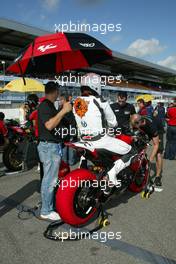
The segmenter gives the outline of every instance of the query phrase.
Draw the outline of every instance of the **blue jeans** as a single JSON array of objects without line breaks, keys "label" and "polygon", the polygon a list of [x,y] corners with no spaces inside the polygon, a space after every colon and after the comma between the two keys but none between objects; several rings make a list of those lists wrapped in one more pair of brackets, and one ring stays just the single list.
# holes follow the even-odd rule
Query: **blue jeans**
[{"label": "blue jeans", "polygon": [[65,146],[62,151],[63,151],[63,155],[62,160],[67,163],[71,166],[75,165],[77,161],[76,151],[73,149],[66,146]]},{"label": "blue jeans", "polygon": [[61,145],[56,143],[40,142],[38,146],[38,151],[40,159],[40,160],[43,164],[44,175],[43,178],[41,186],[41,193],[42,203],[41,214],[46,215],[53,211],[54,210],[53,206],[54,198],[54,189],[56,185],[58,178],[58,174],[61,161],[62,152],[61,149]]},{"label": "blue jeans", "polygon": [[167,159],[174,160],[176,157],[176,126],[168,126],[167,131],[166,140],[167,140],[166,142],[164,158]]}]

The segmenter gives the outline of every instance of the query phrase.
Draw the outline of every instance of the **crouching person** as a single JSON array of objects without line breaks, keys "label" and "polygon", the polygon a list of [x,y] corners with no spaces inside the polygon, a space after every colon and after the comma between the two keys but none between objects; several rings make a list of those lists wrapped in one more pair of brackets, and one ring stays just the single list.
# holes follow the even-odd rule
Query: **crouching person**
[{"label": "crouching person", "polygon": [[48,82],[45,86],[45,93],[46,99],[39,105],[38,110],[38,122],[39,142],[38,149],[40,160],[43,164],[44,175],[42,180],[41,189],[41,194],[42,204],[40,216],[40,219],[44,220],[48,220],[55,221],[60,219],[60,216],[55,212],[53,207],[54,197],[54,189],[57,182],[62,153],[61,150],[61,144],[62,138],[57,135],[59,134],[55,132],[59,125],[61,125],[62,120],[66,114],[72,110],[72,105],[68,102],[64,103],[62,110],[58,112],[55,107],[53,103],[57,100],[59,93],[59,88],[57,83],[53,82]]}]

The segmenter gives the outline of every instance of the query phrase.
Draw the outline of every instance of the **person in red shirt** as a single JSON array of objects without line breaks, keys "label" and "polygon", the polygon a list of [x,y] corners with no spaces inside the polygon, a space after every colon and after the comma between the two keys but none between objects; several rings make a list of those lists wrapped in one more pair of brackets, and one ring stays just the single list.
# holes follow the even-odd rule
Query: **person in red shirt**
[{"label": "person in red shirt", "polygon": [[166,113],[167,117],[166,119],[168,126],[176,126],[176,103],[174,104],[172,104],[171,107],[170,106],[167,110],[167,115]]},{"label": "person in red shirt", "polygon": [[38,110],[37,109],[35,110],[30,114],[29,119],[32,121],[34,129],[36,139],[37,137],[38,139]]},{"label": "person in red shirt", "polygon": [[[35,137],[38,139],[39,134],[38,131],[38,109],[34,110],[30,115],[29,118],[33,123],[33,125],[35,133]],[[38,162],[40,163],[38,167],[38,171],[40,171],[40,186],[43,178],[44,173],[43,170],[43,166],[42,162]],[[45,96],[39,99],[39,103],[43,102],[46,98]],[[39,187],[39,191],[40,193],[40,189]]]},{"label": "person in red shirt", "polygon": [[[35,135],[37,139],[38,137],[38,110],[37,109],[35,110],[30,114],[29,119],[33,122],[33,126],[35,131]],[[39,99],[39,103],[43,102],[44,101],[46,97],[43,97]]]},{"label": "person in red shirt", "polygon": [[174,103],[168,107],[166,116],[167,116],[166,120],[168,125],[167,129],[166,142],[165,152],[164,157],[165,159],[174,160],[176,157],[176,102]]},{"label": "person in red shirt", "polygon": [[5,124],[4,120],[5,116],[3,112],[0,112],[0,144],[3,145],[8,143],[8,137],[7,139],[8,131],[8,130]]},{"label": "person in red shirt", "polygon": [[145,105],[145,101],[143,99],[139,99],[138,101],[137,99],[137,105],[138,103],[139,110],[138,114],[142,116],[147,116],[148,112],[147,114],[147,109]]}]

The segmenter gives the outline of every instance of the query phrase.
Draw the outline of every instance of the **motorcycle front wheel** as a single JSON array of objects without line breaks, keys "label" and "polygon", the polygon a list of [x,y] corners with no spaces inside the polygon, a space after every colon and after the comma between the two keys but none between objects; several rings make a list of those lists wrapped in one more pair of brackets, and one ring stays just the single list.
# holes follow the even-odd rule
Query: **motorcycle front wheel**
[{"label": "motorcycle front wheel", "polygon": [[7,169],[11,171],[18,171],[22,169],[22,161],[18,158],[17,151],[17,145],[15,144],[10,143],[4,150],[3,155],[3,162]]},{"label": "motorcycle front wheel", "polygon": [[141,166],[140,167],[137,172],[136,171],[133,179],[133,180],[129,186],[129,190],[133,192],[139,193],[140,192],[144,189],[148,181],[150,175],[149,164],[148,160],[145,158],[142,162]]}]

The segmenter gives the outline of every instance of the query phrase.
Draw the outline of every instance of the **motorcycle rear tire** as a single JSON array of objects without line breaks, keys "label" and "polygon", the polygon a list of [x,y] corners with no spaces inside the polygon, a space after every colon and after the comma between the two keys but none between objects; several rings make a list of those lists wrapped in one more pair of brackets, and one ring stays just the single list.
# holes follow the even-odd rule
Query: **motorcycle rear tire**
[{"label": "motorcycle rear tire", "polygon": [[[60,185],[58,188],[56,195],[56,210],[59,214],[60,215],[62,220],[66,223],[77,227],[85,224],[93,217],[97,210],[97,208],[92,208],[92,209],[87,215],[87,216],[82,217],[76,213],[75,204],[75,200],[77,193],[78,190],[80,186],[80,181],[91,181],[96,180],[96,176],[94,174],[87,170],[83,169],[76,169],[71,172],[64,178],[64,182],[61,181]],[[74,187],[71,187],[70,184],[71,180],[74,181]],[[67,187],[63,187],[67,180],[68,184],[69,183]]]}]

